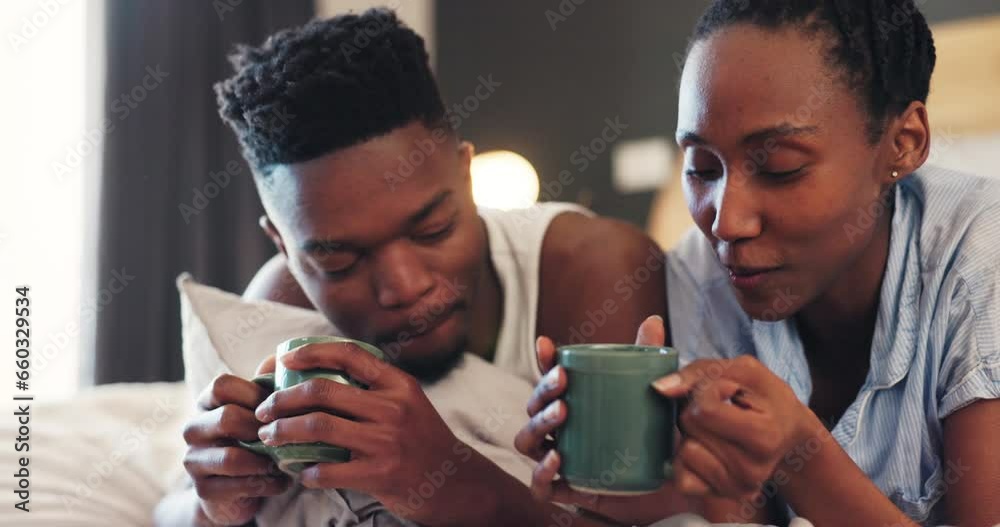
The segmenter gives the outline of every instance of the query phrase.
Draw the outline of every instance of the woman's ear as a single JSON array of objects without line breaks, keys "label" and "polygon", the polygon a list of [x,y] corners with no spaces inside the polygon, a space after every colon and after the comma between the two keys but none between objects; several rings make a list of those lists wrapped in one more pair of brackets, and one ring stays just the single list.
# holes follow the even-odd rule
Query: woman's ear
[{"label": "woman's ear", "polygon": [[927,109],[924,103],[917,101],[913,101],[903,114],[897,118],[892,126],[892,142],[891,171],[896,171],[902,175],[907,175],[919,169],[927,160],[930,152],[931,138]]},{"label": "woman's ear", "polygon": [[259,225],[275,246],[280,253],[287,258],[287,253],[282,239],[280,234],[273,223],[267,215],[262,215],[259,219]]}]

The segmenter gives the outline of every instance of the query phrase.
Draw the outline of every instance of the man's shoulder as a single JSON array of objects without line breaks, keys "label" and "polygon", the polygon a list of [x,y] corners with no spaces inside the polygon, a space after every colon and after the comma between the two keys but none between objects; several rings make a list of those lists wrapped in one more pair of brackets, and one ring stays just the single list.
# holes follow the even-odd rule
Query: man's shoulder
[{"label": "man's shoulder", "polygon": [[[641,320],[651,314],[666,315],[666,290],[663,252],[655,241],[635,226],[615,219],[567,213],[554,218],[546,233],[540,258],[539,285],[539,330],[566,342],[574,328],[583,332],[585,338],[608,342],[631,341]],[[595,325],[594,318],[608,323],[594,329],[593,333],[581,330],[589,320]]]}]

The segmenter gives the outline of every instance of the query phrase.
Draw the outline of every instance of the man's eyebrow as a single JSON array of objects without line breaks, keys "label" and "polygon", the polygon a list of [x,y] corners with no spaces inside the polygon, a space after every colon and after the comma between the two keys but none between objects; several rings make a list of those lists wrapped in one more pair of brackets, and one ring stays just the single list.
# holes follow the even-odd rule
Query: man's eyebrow
[{"label": "man's eyebrow", "polygon": [[[782,137],[788,137],[806,135],[814,135],[819,131],[819,127],[815,126],[795,126],[789,123],[783,123],[778,125],[760,129],[748,134],[742,139],[741,143],[745,145],[753,143],[757,143],[771,138]],[[682,130],[677,130],[676,140],[678,144],[686,143],[692,143],[698,145],[703,145],[709,142],[694,132]]]},{"label": "man's eyebrow", "polygon": [[418,224],[429,216],[436,208],[450,197],[453,191],[449,190],[443,190],[433,197],[420,209],[409,217],[407,221],[410,225]]},{"label": "man's eyebrow", "polygon": [[[327,239],[310,239],[301,246],[301,250],[306,253],[357,250],[357,246],[349,242],[339,240]],[[445,190],[440,192],[433,197],[417,211],[409,216],[406,221],[411,225],[417,224],[425,219],[440,205],[451,196],[452,190]]]}]

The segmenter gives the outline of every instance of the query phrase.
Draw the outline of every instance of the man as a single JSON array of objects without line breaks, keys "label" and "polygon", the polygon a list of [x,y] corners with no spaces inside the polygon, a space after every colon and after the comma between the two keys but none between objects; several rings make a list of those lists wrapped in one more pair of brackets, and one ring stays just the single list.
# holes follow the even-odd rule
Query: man
[{"label": "man", "polygon": [[[643,318],[666,312],[661,251],[634,227],[555,205],[513,213],[477,210],[472,198],[469,168],[474,149],[453,132],[429,67],[422,40],[387,10],[370,10],[360,15],[345,15],[277,33],[259,48],[243,47],[233,60],[237,74],[217,86],[222,117],[237,132],[267,214],[260,223],[281,253],[262,268],[244,296],[274,299],[319,310],[346,336],[376,344],[388,353],[392,365],[372,371],[366,355],[349,345],[326,344],[306,347],[285,363],[296,368],[326,367],[345,370],[372,384],[369,392],[352,391],[319,379],[287,391],[291,395],[266,398],[253,383],[225,374],[198,401],[204,410],[184,430],[189,449],[185,464],[196,489],[168,496],[157,510],[158,524],[242,525],[253,520],[265,498],[285,493],[291,483],[266,460],[232,444],[260,437],[271,444],[326,441],[352,448],[356,456],[346,464],[319,464],[303,472],[300,483],[311,489],[351,489],[370,495],[396,514],[426,525],[548,525],[560,509],[534,502],[527,487],[481,454],[460,443],[422,390],[453,372],[467,352],[534,382],[538,377],[532,341],[543,333],[558,342],[583,341],[628,342]],[[472,469],[458,472],[419,508],[406,507],[407,494],[459,449]],[[573,525],[594,525],[589,520],[572,518]]]}]

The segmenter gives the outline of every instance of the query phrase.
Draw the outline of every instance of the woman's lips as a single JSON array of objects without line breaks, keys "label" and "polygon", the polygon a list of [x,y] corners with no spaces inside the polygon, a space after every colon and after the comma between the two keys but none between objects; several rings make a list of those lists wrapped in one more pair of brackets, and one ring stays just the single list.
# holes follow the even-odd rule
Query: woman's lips
[{"label": "woman's lips", "polygon": [[737,288],[746,290],[758,287],[766,280],[781,268],[747,268],[743,267],[727,266],[732,284]]}]

